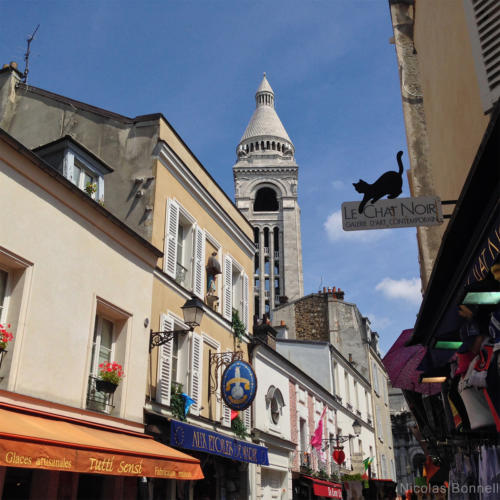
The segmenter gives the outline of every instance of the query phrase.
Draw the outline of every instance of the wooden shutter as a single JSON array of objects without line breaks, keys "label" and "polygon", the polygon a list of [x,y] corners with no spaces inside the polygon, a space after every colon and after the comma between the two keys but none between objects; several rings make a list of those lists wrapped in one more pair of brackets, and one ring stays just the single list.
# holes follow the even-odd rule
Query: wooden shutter
[{"label": "wooden shutter", "polygon": [[223,275],[224,285],[224,295],[223,314],[224,318],[230,321],[232,320],[232,258],[226,255],[224,257]]},{"label": "wooden shutter", "polygon": [[[158,347],[158,370],[156,396],[157,401],[161,404],[166,405],[170,405],[171,380],[172,358],[172,342],[168,342]],[[160,331],[172,331],[174,328],[174,322],[172,318],[162,313],[160,323]]]},{"label": "wooden shutter", "polygon": [[168,200],[167,204],[166,213],[165,243],[164,260],[164,271],[169,275],[174,278],[176,277],[177,257],[177,242],[179,218],[179,207],[176,202],[172,200]]},{"label": "wooden shutter", "polygon": [[205,231],[196,226],[194,236],[194,262],[193,285],[193,291],[199,298],[204,299],[205,277]]},{"label": "wooden shutter", "polygon": [[[230,427],[231,425],[231,410],[225,403],[223,399],[222,400],[222,406],[223,410],[222,423],[225,426]],[[229,358],[230,360],[231,354],[226,354],[228,360]],[[230,352],[229,348],[227,352]]]},{"label": "wooden shutter", "polygon": [[248,332],[249,324],[249,303],[248,299],[249,293],[249,282],[248,277],[244,272],[242,275],[242,321],[245,327]]},{"label": "wooden shutter", "polygon": [[203,340],[202,336],[193,332],[192,337],[191,364],[190,391],[190,396],[196,402],[191,407],[190,412],[194,415],[199,415],[200,409],[202,405],[202,391],[203,345]]},{"label": "wooden shutter", "polygon": [[498,9],[498,0],[464,0],[464,4],[469,31],[481,98],[485,112],[489,111],[500,96],[500,46],[498,42],[500,35],[500,12]]},{"label": "wooden shutter", "polygon": [[246,428],[248,433],[250,433],[251,429],[251,406],[242,412],[242,416],[243,422]]}]

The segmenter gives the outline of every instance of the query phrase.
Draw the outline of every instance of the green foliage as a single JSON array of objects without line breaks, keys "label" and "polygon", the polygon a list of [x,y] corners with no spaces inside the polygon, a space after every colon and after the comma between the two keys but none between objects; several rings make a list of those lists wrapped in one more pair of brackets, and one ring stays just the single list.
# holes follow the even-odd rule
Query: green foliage
[{"label": "green foliage", "polygon": [[238,310],[234,309],[232,311],[232,327],[234,332],[236,336],[240,341],[242,340],[245,333],[245,326],[239,317],[239,313]]},{"label": "green foliage", "polygon": [[342,475],[342,481],[361,481],[362,479],[362,475],[358,473],[356,474],[346,474]]},{"label": "green foliage", "polygon": [[97,189],[97,183],[87,183],[87,184],[84,189],[86,193],[90,196],[94,195],[96,193]]},{"label": "green foliage", "polygon": [[329,478],[330,481],[332,482],[336,482],[336,483],[340,482],[338,475],[334,473],[332,473]]},{"label": "green foliage", "polygon": [[328,474],[324,469],[320,469],[319,471],[315,473],[315,477],[319,478],[320,479],[327,480],[329,479],[329,475]]},{"label": "green foliage", "polygon": [[235,435],[241,439],[245,439],[248,435],[247,430],[243,422],[239,416],[235,418],[234,418],[231,423],[231,428]]},{"label": "green foliage", "polygon": [[181,421],[187,420],[184,414],[185,402],[182,396],[183,388],[182,384],[173,383],[171,387],[171,391],[170,408],[174,417],[175,418]]}]

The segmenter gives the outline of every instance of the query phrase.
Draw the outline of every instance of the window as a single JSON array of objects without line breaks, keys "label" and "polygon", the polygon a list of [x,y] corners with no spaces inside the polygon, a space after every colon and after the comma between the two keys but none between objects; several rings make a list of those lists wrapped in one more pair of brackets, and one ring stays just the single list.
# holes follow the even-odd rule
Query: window
[{"label": "window", "polygon": [[205,252],[206,238],[205,231],[197,225],[194,218],[174,200],[168,200],[166,214],[164,271],[178,282],[183,287],[193,291],[199,298],[204,299],[205,291]]},{"label": "window", "polygon": [[354,381],[354,390],[355,408],[357,410],[359,410],[359,398],[358,389],[358,385],[357,381]]},{"label": "window", "polygon": [[248,294],[249,281],[247,275],[239,264],[228,255],[225,255],[223,262],[223,281],[224,289],[223,296],[224,300],[223,309],[223,316],[231,322],[233,309],[237,310],[241,320],[247,329],[249,325],[248,319],[249,317]]},{"label": "window", "polygon": [[79,160],[75,156],[73,166],[72,181],[76,186],[85,191],[94,199],[100,199],[98,192],[98,177],[92,172]]},{"label": "window", "polygon": [[470,35],[473,54],[479,86],[480,93],[484,111],[487,112],[492,108],[497,100],[500,96],[500,64],[498,56],[498,41],[500,34],[500,25],[498,22],[498,3],[494,1],[490,2],[480,1],[464,0],[465,12]]},{"label": "window", "polygon": [[98,391],[96,387],[96,380],[99,375],[99,366],[104,363],[115,361],[114,356],[114,346],[115,342],[114,323],[110,320],[98,314],[97,313],[95,320],[89,380],[87,398],[87,408],[108,413],[112,410],[111,395]]},{"label": "window", "polygon": [[386,458],[384,454],[382,454],[381,457],[381,479],[388,479],[387,466]]},{"label": "window", "polygon": [[269,211],[279,211],[279,206],[277,198],[276,191],[269,187],[263,187],[257,191],[254,203],[254,212]]},{"label": "window", "polygon": [[[183,386],[184,392],[188,391],[187,382],[187,376],[189,364],[188,356],[190,351],[187,347],[188,340],[186,335],[180,334],[175,334],[172,340],[158,347],[158,360],[157,381],[156,398],[159,403],[166,405],[170,405],[170,399],[172,384],[179,384]],[[185,329],[186,325],[178,318],[170,314],[162,314],[160,321],[160,331],[170,331],[178,329]]]},{"label": "window", "polygon": [[379,394],[378,374],[378,371],[377,366],[375,362],[372,362],[372,373],[373,383],[373,387],[376,393]]},{"label": "window", "polygon": [[334,362],[333,365],[334,389],[336,395],[338,395],[340,394],[339,385],[339,371],[337,362]]},{"label": "window", "polygon": [[350,386],[349,381],[349,377],[347,372],[345,372],[344,375],[345,383],[346,397],[346,401],[349,405],[351,403]]},{"label": "window", "polygon": [[104,176],[112,172],[113,169],[85,147],[70,137],[67,136],[34,149],[34,152],[41,157],[56,170],[80,189],[97,201],[104,202]]},{"label": "window", "polygon": [[377,427],[378,437],[382,442],[383,440],[383,433],[382,422],[381,417],[380,408],[377,404],[376,409],[376,413]]},{"label": "window", "polygon": [[6,301],[7,291],[8,273],[0,268],[0,324],[6,321]]},{"label": "window", "polygon": [[266,406],[268,407],[269,415],[270,420],[272,424],[277,425],[282,414],[282,410],[285,405],[283,397],[281,391],[274,386],[270,386],[270,387],[266,395]]}]

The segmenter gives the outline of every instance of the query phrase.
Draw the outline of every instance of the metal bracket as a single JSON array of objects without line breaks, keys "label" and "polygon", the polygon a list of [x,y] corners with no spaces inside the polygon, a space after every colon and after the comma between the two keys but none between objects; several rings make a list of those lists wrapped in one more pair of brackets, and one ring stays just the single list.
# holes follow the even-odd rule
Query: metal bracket
[{"label": "metal bracket", "polygon": [[220,353],[209,351],[209,369],[208,392],[208,397],[215,393],[217,402],[220,402],[222,398],[218,393],[219,383],[219,371],[222,367],[226,367],[235,361],[239,360],[243,360],[243,352],[241,351],[226,352]]},{"label": "metal bracket", "polygon": [[158,347],[172,340],[175,334],[187,334],[192,330],[185,330],[179,329],[181,330],[164,331],[154,332],[150,329],[150,339],[149,352],[151,352],[154,347]]}]

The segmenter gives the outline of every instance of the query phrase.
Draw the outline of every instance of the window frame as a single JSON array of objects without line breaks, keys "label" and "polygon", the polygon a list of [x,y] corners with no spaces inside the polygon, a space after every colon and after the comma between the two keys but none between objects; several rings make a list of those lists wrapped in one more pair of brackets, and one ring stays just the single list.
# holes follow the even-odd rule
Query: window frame
[{"label": "window frame", "polygon": [[[84,192],[86,186],[81,185],[81,174],[85,172],[90,175],[97,186],[96,192],[89,196],[96,201],[104,202],[104,174],[107,173],[98,168],[92,163],[90,162],[69,145],[65,150],[63,160],[63,175],[76,186]],[[80,177],[77,182],[75,178],[75,166],[80,169]],[[74,164],[78,161],[79,165]]]},{"label": "window frame", "polygon": [[0,266],[0,274],[4,273],[6,277],[5,278],[5,284],[3,293],[3,297],[0,297],[0,324],[3,324],[7,322],[7,313],[9,304],[10,294],[10,275],[8,270]]}]

